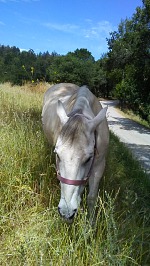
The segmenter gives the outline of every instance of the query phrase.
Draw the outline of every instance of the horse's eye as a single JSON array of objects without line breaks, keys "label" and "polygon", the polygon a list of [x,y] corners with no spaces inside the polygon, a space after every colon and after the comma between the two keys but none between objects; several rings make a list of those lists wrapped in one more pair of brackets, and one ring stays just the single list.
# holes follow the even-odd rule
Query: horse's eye
[{"label": "horse's eye", "polygon": [[60,160],[60,158],[58,154],[56,152],[56,157],[59,162]]},{"label": "horse's eye", "polygon": [[57,153],[56,149],[54,149],[54,153],[56,154],[56,158],[59,162],[60,160],[60,158],[58,154]]},{"label": "horse's eye", "polygon": [[86,165],[92,158],[93,157],[89,157],[85,162]]}]

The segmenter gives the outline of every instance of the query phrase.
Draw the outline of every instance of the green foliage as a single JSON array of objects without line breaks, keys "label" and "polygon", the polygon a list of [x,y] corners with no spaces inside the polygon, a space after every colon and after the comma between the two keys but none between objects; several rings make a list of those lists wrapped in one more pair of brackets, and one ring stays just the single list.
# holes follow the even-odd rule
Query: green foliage
[{"label": "green foliage", "polygon": [[40,90],[36,93],[34,89],[32,91],[27,87],[12,87],[7,84],[0,85],[1,103],[1,120],[2,124],[1,133],[1,153],[0,204],[0,216],[1,214],[0,227],[1,238],[0,245],[0,257],[1,265],[74,265],[121,265],[148,265],[150,257],[149,250],[150,221],[149,216],[150,212],[149,207],[150,182],[149,181],[137,162],[133,159],[130,153],[119,141],[114,135],[111,135],[106,170],[102,181],[100,185],[101,189],[97,201],[97,217],[94,229],[90,226],[87,218],[86,201],[86,197],[87,191],[83,196],[83,201],[82,208],[79,212],[73,224],[69,226],[61,221],[57,211],[57,207],[60,195],[60,186],[55,174],[54,158],[51,147],[48,146],[44,136],[41,124],[41,111],[43,94]]},{"label": "green foliage", "polygon": [[66,56],[61,56],[56,53],[49,54],[49,52],[43,53],[36,55],[33,50],[19,52],[21,51],[18,48],[6,46],[0,46],[0,71],[1,73],[0,78],[0,82],[5,82],[9,81],[13,84],[17,84],[22,85],[29,81],[34,82],[40,81],[44,81],[53,83],[66,82],[77,83],[75,84],[81,85],[85,84],[92,87],[93,85],[92,80],[94,65],[94,59],[90,52],[86,49],[77,49],[74,53],[69,52]]},{"label": "green foliage", "polygon": [[108,97],[109,95],[108,85],[107,68],[106,66],[107,62],[107,55],[104,55],[103,58],[102,58],[96,62],[95,61],[95,66],[92,80],[94,85],[94,93],[96,96],[103,97]]},{"label": "green foliage", "polygon": [[[113,90],[115,90],[115,95],[122,101],[126,102],[130,108],[139,113],[144,119],[148,120],[150,115],[148,110],[150,110],[150,93],[149,89],[150,79],[150,0],[145,0],[147,1],[143,1],[143,8],[137,7],[137,8],[131,19],[127,19],[121,22],[118,27],[118,31],[111,33],[111,37],[108,41],[109,52],[108,53],[108,67],[110,70],[110,81],[113,85]],[[142,107],[146,106],[146,108]]]},{"label": "green foliage", "polygon": [[57,83],[62,82],[67,82],[74,83],[80,86],[84,84],[89,85],[92,89],[92,78],[93,74],[94,60],[90,52],[89,52],[85,49],[78,49],[73,53],[69,52],[66,56],[59,56],[55,57],[52,64],[48,67],[47,72],[51,82]]}]

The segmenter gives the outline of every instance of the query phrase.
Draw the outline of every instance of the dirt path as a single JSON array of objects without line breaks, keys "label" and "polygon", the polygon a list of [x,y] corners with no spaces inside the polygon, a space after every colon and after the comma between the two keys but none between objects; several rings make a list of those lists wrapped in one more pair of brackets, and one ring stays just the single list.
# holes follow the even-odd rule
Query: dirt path
[{"label": "dirt path", "polygon": [[150,174],[150,130],[142,126],[128,118],[123,117],[117,110],[115,106],[117,103],[117,101],[101,101],[102,106],[104,107],[108,105],[107,117],[110,130],[114,132],[113,133],[119,137],[121,141],[127,145],[134,155],[139,161],[146,172]]}]

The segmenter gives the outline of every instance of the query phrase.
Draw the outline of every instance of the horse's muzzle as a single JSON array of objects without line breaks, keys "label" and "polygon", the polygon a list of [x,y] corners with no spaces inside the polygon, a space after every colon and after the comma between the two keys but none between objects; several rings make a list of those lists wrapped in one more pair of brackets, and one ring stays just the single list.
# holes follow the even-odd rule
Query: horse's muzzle
[{"label": "horse's muzzle", "polygon": [[70,223],[73,222],[74,217],[77,212],[77,209],[74,209],[72,214],[71,215],[67,215],[66,217],[66,215],[61,213],[61,209],[62,208],[58,207],[58,211],[61,217],[66,221]]}]

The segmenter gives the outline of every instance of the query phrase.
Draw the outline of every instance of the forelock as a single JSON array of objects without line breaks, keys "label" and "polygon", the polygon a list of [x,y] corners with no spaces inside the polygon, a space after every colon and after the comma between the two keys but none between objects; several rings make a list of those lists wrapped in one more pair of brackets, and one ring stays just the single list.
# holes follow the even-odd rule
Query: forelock
[{"label": "forelock", "polygon": [[63,127],[61,131],[60,136],[63,142],[69,142],[70,144],[71,145],[74,141],[79,139],[79,136],[85,132],[85,127],[84,120],[83,122],[84,117],[81,110],[77,110],[79,111],[74,111],[69,114],[68,113],[69,118],[67,122]]}]

